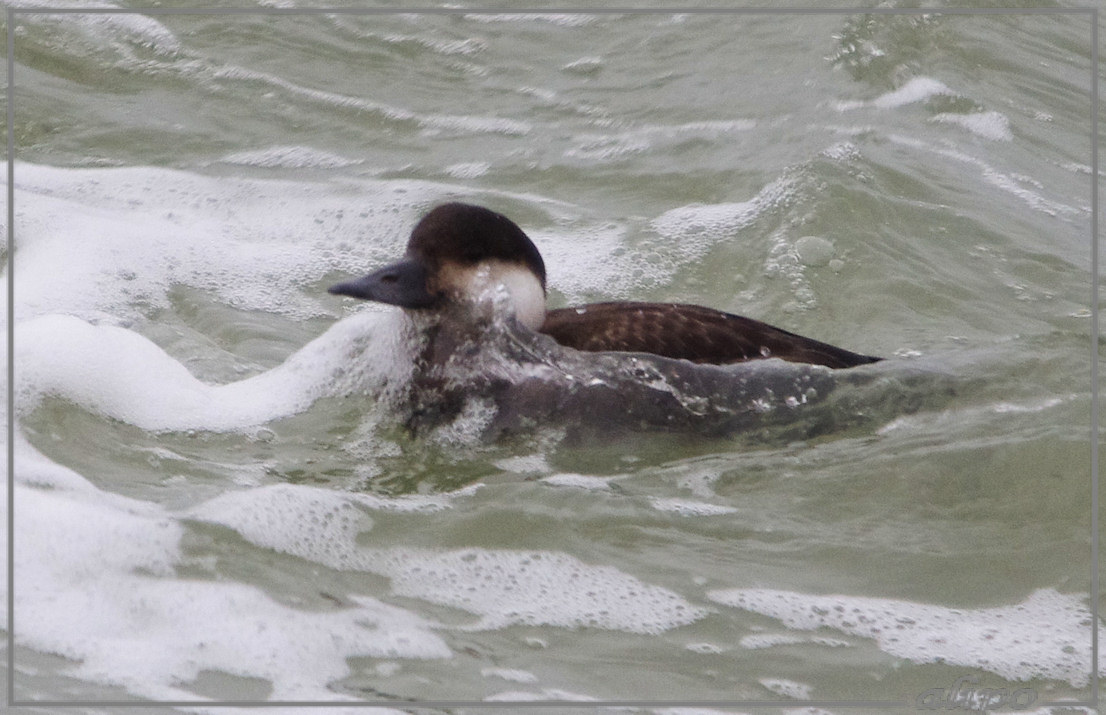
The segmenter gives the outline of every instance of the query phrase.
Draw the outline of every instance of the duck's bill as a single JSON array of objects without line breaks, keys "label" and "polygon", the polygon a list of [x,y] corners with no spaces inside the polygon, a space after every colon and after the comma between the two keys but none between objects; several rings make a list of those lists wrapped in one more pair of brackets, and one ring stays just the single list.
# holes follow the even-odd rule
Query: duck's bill
[{"label": "duck's bill", "polygon": [[407,308],[427,308],[433,306],[439,297],[427,291],[427,272],[424,266],[416,260],[406,259],[380,269],[358,279],[333,285],[327,289],[329,293],[401,306]]}]

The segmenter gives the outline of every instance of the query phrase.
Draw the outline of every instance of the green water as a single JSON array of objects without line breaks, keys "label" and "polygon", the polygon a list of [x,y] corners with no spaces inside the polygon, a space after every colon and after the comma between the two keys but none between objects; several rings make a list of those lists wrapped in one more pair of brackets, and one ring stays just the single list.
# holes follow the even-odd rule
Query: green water
[{"label": "green water", "polygon": [[[109,601],[117,574],[93,557],[70,580],[34,565],[52,553],[32,531],[15,542],[29,554],[16,571],[16,696],[32,700],[168,699],[172,689],[218,700],[347,698],[395,701],[521,700],[776,701],[798,708],[802,696],[838,713],[831,701],[913,701],[922,692],[977,673],[986,688],[1034,688],[1041,702],[1088,698],[1089,638],[1067,644],[1071,614],[1041,614],[1022,660],[1058,664],[1052,677],[989,650],[988,637],[964,626],[962,642],[903,650],[831,624],[808,631],[710,596],[734,588],[887,600],[888,614],[908,602],[968,613],[1023,604],[1038,589],[1051,589],[1089,607],[1091,358],[1090,29],[1087,15],[927,15],[743,14],[265,16],[21,16],[16,27],[16,325],[58,313],[145,336],[203,382],[224,385],[270,372],[353,310],[324,287],[399,255],[412,223],[435,202],[458,199],[494,206],[524,227],[546,255],[552,304],[631,298],[707,304],[893,361],[877,404],[840,404],[868,415],[839,429],[740,435],[726,441],[650,433],[579,446],[542,431],[494,444],[447,444],[411,437],[353,397],[325,397],[246,427],[153,428],[134,418],[146,400],[124,395],[84,368],[95,356],[59,346],[60,367],[29,389],[44,396],[16,427],[47,460],[77,472],[102,515],[146,512],[181,532],[168,569],[135,563],[111,568],[151,580],[147,611]],[[314,649],[272,655],[305,671],[302,697],[282,698],[260,642],[233,608],[212,610],[206,624],[244,646],[235,667],[208,659],[164,603],[198,583],[249,587],[254,598],[307,614],[354,613],[366,596],[434,622],[448,657],[348,656],[345,673],[313,675]],[[531,595],[541,616],[488,624],[480,605],[460,605],[431,585],[434,563],[468,551],[506,560],[458,579],[455,590],[533,576],[506,555],[541,551],[675,593],[701,615],[650,630],[631,627],[641,602],[617,601],[619,626],[554,617],[576,594],[568,580]],[[89,618],[149,619],[149,639],[181,662],[146,670],[100,653],[87,634],[47,635],[18,596],[24,572],[32,593],[88,593]],[[351,494],[398,499],[470,488],[438,512],[355,506],[365,523],[353,536],[336,530],[314,501]],[[214,516],[210,500],[290,484],[286,502]],[[150,397],[177,392],[139,357],[126,374]],[[141,552],[142,536],[106,527],[104,554]],[[48,501],[58,540],[80,539],[70,508]],[[831,242],[832,260],[809,260],[797,247],[805,235]],[[22,475],[17,451],[16,484],[48,500],[56,495],[34,471]],[[407,567],[425,557],[424,581]],[[752,635],[784,639],[761,648]],[[347,547],[367,561],[341,561]],[[905,381],[915,367],[933,378]]]}]

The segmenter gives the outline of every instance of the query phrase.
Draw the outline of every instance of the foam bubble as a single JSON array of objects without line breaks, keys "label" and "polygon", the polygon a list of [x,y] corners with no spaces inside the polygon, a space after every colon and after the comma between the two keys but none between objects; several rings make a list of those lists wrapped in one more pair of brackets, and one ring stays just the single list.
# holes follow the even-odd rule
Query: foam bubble
[{"label": "foam bubble", "polygon": [[[842,141],[834,144],[821,151],[819,155],[835,161],[840,161],[855,160],[861,158],[861,153],[859,148],[853,141]],[[844,129],[842,133],[849,133],[850,131],[855,134],[863,133],[869,129]]]},{"label": "foam bubble", "polygon": [[823,237],[810,235],[801,237],[795,241],[794,249],[802,265],[815,267],[827,265],[834,256],[835,248],[831,241]]},{"label": "foam bubble", "polygon": [[538,681],[537,677],[532,673],[528,671],[519,669],[493,668],[482,668],[481,675],[485,677],[494,677],[514,682],[523,683],[533,683]]},{"label": "foam bubble", "polygon": [[772,692],[785,697],[802,700],[807,700],[811,698],[812,687],[809,685],[785,679],[773,678],[765,678],[757,680],[761,685]]},{"label": "foam bubble", "polygon": [[528,552],[500,550],[468,549],[444,552],[410,549],[394,549],[384,554],[377,567],[393,578],[393,587],[396,593],[458,608],[482,616],[475,629],[486,630],[516,625],[547,625],[571,628],[587,627],[653,634],[693,622],[706,615],[706,611],[689,603],[676,593],[660,587],[647,584],[612,567],[587,564],[567,554],[545,551]]},{"label": "foam bubble", "polygon": [[994,111],[966,114],[943,113],[933,116],[929,121],[958,125],[983,138],[998,141],[1009,141],[1013,139],[1008,118],[1004,114]]},{"label": "foam bubble", "polygon": [[[600,292],[608,296],[628,295],[639,285],[661,282],[675,270],[676,265],[650,262],[626,249],[624,240],[627,234],[626,226],[600,225],[581,230],[575,229],[570,237],[559,231],[555,232],[543,230],[527,231],[541,250],[549,278],[550,285],[568,296],[571,302],[595,292]],[[585,265],[580,262],[581,246],[585,246],[591,259]]]},{"label": "foam bubble", "polygon": [[441,446],[454,447],[478,443],[498,413],[498,407],[493,399],[468,396],[458,415],[448,422],[437,427],[425,435],[428,440]]},{"label": "foam bubble", "polygon": [[753,199],[743,202],[704,205],[692,204],[667,211],[652,221],[652,226],[663,238],[679,241],[683,244],[702,244],[695,247],[697,257],[715,243],[731,238],[733,233],[751,224],[765,211],[782,204],[794,195],[795,181],[789,177],[782,177],[765,186]]},{"label": "foam bubble", "polygon": [[900,600],[844,596],[815,596],[770,589],[717,590],[706,594],[715,602],[777,618],[792,629],[811,630],[827,627],[874,640],[881,651],[919,663],[938,662],[986,670],[1013,681],[1040,679],[1064,680],[1076,687],[1086,686],[1090,660],[1088,632],[1092,617],[1081,596],[1061,594],[1051,589],[1037,590],[1019,605],[979,609],[955,609]]},{"label": "foam bubble", "polygon": [[737,509],[733,507],[696,501],[671,498],[662,498],[652,497],[649,501],[655,510],[674,513],[683,516],[711,516],[736,513]]},{"label": "foam bubble", "polygon": [[253,543],[338,568],[359,568],[364,561],[352,547],[358,534],[371,529],[373,522],[367,511],[381,511],[399,513],[431,513],[451,508],[455,500],[471,497],[482,485],[472,485],[450,493],[429,495],[407,495],[391,498],[368,494],[340,492],[325,488],[288,484],[276,484],[240,491],[227,492],[191,508],[184,513],[188,518],[228,526]]},{"label": "foam bubble", "polygon": [[250,490],[248,495],[228,494],[189,510],[190,518],[226,525],[253,543],[339,569],[365,570],[391,577],[394,593],[464,610],[481,618],[471,629],[496,629],[518,624],[600,628],[639,633],[659,633],[697,620],[708,613],[670,590],[645,583],[610,566],[588,564],[560,552],[471,549],[440,551],[413,548],[363,549],[356,542],[357,534],[371,526],[371,521],[356,513],[357,500],[349,495],[288,485],[279,490]]},{"label": "foam bubble", "polygon": [[713,240],[717,240],[727,236],[740,229],[753,223],[758,213],[759,207],[757,201],[707,205],[688,205],[667,211],[652,221],[652,227],[665,238],[674,238],[682,236],[701,236]]}]

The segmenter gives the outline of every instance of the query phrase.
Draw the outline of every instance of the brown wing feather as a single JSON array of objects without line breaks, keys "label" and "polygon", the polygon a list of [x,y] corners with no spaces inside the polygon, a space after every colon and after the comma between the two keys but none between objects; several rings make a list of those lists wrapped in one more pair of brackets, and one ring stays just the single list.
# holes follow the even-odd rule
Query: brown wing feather
[{"label": "brown wing feather", "polygon": [[700,363],[726,364],[773,357],[795,362],[825,365],[832,368],[852,367],[881,359],[855,353],[783,330],[759,321],[695,305],[611,301],[549,311],[540,331],[565,346],[584,351],[612,351],[643,352]]}]

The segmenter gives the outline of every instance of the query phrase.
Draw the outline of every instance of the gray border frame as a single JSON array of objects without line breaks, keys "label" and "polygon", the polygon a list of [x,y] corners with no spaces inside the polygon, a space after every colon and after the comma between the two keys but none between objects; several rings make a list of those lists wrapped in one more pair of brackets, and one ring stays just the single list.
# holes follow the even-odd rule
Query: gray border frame
[{"label": "gray border frame", "polygon": [[1090,294],[1091,316],[1091,461],[1091,555],[1090,609],[1092,618],[1091,647],[1090,700],[1034,703],[1037,707],[1097,707],[1099,699],[1099,593],[1098,452],[1099,430],[1098,371],[1099,302],[1098,271],[1098,196],[1099,176],[1098,153],[1099,61],[1097,8],[791,8],[620,8],[572,9],[448,8],[423,7],[410,9],[374,8],[35,8],[10,6],[6,9],[7,51],[6,115],[7,127],[7,483],[7,624],[7,705],[35,707],[239,707],[360,707],[364,708],[455,707],[499,709],[504,708],[695,707],[917,708],[912,701],[791,701],[787,700],[725,701],[695,700],[671,701],[629,700],[603,701],[446,701],[232,701],[184,700],[180,701],[112,700],[72,701],[15,699],[15,602],[14,543],[15,537],[14,460],[15,415],[14,264],[15,240],[14,219],[15,21],[18,14],[96,15],[101,14],[181,15],[384,15],[407,14],[446,15],[485,14],[556,14],[621,15],[669,14],[769,15],[1085,15],[1091,20],[1091,90],[1090,94],[1091,160],[1091,290]]}]

